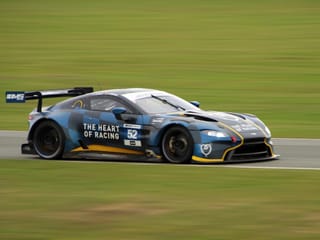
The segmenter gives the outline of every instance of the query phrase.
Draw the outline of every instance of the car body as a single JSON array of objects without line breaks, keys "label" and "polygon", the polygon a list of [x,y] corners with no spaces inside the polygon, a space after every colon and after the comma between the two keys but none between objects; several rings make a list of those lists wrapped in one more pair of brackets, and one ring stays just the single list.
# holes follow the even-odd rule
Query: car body
[{"label": "car body", "polygon": [[[86,158],[111,156],[140,158],[164,160],[173,163],[186,163],[191,161],[201,163],[235,162],[269,160],[278,158],[273,149],[270,132],[266,125],[254,115],[201,110],[197,102],[188,102],[172,94],[158,90],[138,88],[118,89],[92,92],[89,87],[82,91],[80,87],[66,91],[62,90],[31,92],[25,93],[26,99],[38,99],[38,107],[29,114],[29,131],[26,144],[22,144],[22,153],[29,154],[36,154],[45,159],[53,159],[75,157]],[[42,107],[42,97],[73,96],[50,107]]]}]

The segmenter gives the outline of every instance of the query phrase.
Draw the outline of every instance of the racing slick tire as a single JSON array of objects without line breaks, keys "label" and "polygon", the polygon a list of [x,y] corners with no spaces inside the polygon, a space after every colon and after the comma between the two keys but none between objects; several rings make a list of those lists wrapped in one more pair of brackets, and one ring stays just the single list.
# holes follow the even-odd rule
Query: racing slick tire
[{"label": "racing slick tire", "polygon": [[193,139],[191,135],[187,129],[181,126],[176,126],[169,128],[165,133],[162,139],[161,146],[162,152],[164,157],[168,162],[173,163],[185,163],[190,162],[193,152],[193,146],[194,144]]},{"label": "racing slick tire", "polygon": [[62,158],[63,150],[64,152],[65,137],[63,132],[61,128],[55,122],[51,121],[45,121],[40,123],[37,127],[34,132],[33,139],[33,145],[36,152],[41,158],[48,159],[58,159]]}]

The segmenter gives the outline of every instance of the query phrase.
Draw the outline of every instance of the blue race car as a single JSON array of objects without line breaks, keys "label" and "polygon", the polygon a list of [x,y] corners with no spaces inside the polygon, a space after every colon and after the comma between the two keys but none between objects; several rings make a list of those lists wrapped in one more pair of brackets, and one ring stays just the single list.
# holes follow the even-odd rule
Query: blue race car
[{"label": "blue race car", "polygon": [[[29,124],[28,143],[22,145],[22,154],[36,154],[45,159],[78,158],[114,157],[118,159],[125,157],[156,159],[167,161],[173,163],[186,163],[191,161],[200,163],[237,162],[278,159],[278,155],[274,153],[270,132],[267,126],[255,116],[250,114],[231,113],[200,110],[198,102],[188,102],[176,96],[163,91],[148,89],[134,88],[110,90],[93,92],[93,88],[75,88],[62,90],[27,92],[7,92],[7,102],[23,102],[27,100],[38,99],[38,107],[29,114]],[[70,98],[48,107],[42,107],[42,98],[69,96]]]}]

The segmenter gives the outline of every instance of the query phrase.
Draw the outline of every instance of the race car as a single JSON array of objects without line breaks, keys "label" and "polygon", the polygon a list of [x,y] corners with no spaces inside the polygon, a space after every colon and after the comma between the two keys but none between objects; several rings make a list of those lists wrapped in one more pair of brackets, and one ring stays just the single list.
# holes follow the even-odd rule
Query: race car
[{"label": "race car", "polygon": [[[178,163],[196,162],[201,163],[219,163],[255,161],[276,159],[280,156],[275,155],[270,131],[266,125],[254,115],[239,113],[211,111],[201,110],[199,102],[194,101],[190,102],[167,92],[153,89],[135,88],[107,90],[94,92],[92,87],[28,92],[6,92],[7,102],[23,102],[34,99],[38,100],[37,108],[29,114],[29,129],[27,142],[21,146],[22,154],[36,154],[45,159],[78,158],[92,159],[90,158],[113,156],[117,159],[128,157],[150,159]],[[67,99],[47,107],[43,107],[43,98],[68,97]]]}]

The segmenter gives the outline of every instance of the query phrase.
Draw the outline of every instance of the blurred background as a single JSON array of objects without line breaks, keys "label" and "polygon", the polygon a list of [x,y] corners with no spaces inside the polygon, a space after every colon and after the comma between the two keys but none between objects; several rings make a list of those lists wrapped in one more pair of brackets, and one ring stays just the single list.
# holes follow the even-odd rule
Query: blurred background
[{"label": "blurred background", "polygon": [[136,87],[155,88],[171,92],[189,100],[200,100],[202,109],[253,113],[257,115],[270,127],[274,137],[297,137],[320,138],[320,1],[308,0],[278,0],[260,1],[246,0],[232,1],[201,0],[197,1],[179,0],[139,0],[135,1],[125,0],[109,1],[61,0],[50,1],[34,0],[0,0],[0,86],[3,99],[0,103],[0,129],[27,130],[27,115],[35,106],[35,102],[23,104],[5,104],[4,93],[8,90],[37,90],[66,88],[78,86],[92,86],[97,90],[116,88]]}]

